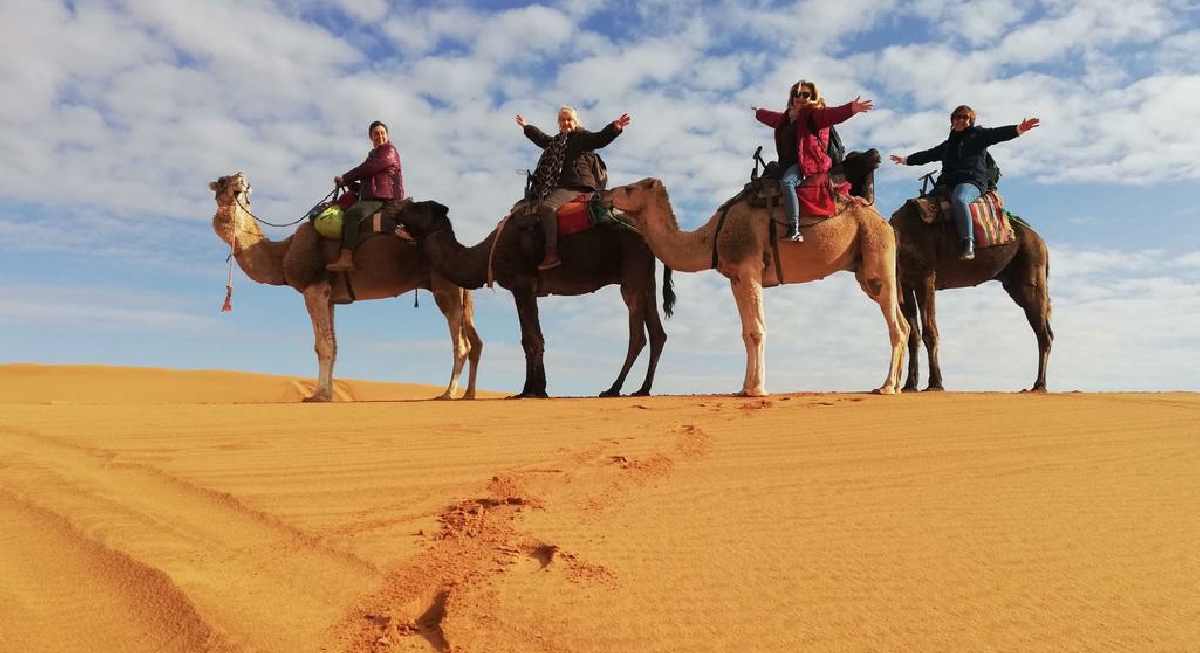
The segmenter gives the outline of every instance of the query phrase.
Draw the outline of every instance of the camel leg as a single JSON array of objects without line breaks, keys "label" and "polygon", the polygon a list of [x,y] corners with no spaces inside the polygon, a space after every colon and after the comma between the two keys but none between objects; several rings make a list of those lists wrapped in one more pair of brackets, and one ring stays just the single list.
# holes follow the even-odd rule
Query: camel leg
[{"label": "camel leg", "polygon": [[919,376],[918,354],[920,330],[918,326],[917,315],[916,295],[912,288],[901,282],[900,289],[902,296],[901,310],[904,317],[909,326],[908,345],[908,373],[906,381],[901,392],[912,392],[918,390]]},{"label": "camel leg", "polygon": [[900,379],[904,353],[909,334],[909,326],[900,308],[898,290],[895,235],[890,226],[884,223],[877,225],[873,223],[869,229],[860,228],[860,251],[862,255],[862,264],[856,272],[856,276],[864,292],[879,305],[888,328],[892,352],[889,363],[888,374],[883,385],[874,391],[878,394],[897,394],[900,390]]},{"label": "camel leg", "polygon": [[644,315],[650,343],[650,354],[646,377],[642,386],[637,392],[632,393],[636,396],[646,396],[650,394],[653,383],[657,365],[667,340],[667,336],[660,316],[654,302],[655,289],[652,284],[649,294]]},{"label": "camel leg", "polygon": [[[645,306],[646,298],[639,296],[637,292],[625,285],[621,285],[621,292],[622,297],[627,306],[628,318],[628,335],[627,356],[617,378],[609,389],[602,392],[599,396],[606,397],[613,397],[620,396],[620,391],[630,369],[646,344],[644,329],[646,307]],[[651,301],[654,299],[651,293]]]},{"label": "camel leg", "polygon": [[442,395],[435,399],[448,400],[453,399],[457,391],[460,375],[471,347],[464,336],[464,320],[463,289],[443,281],[432,280],[432,292],[436,304],[445,317],[450,335],[453,358],[453,365],[449,383]]},{"label": "camel leg", "polygon": [[303,292],[306,308],[310,316],[314,333],[314,348],[318,359],[319,369],[317,384],[312,395],[304,399],[305,402],[330,402],[333,398],[333,387],[332,374],[337,352],[337,346],[334,328],[334,309],[331,297],[331,289],[329,283],[319,283],[307,287]]},{"label": "camel leg", "polygon": [[483,351],[483,343],[476,330],[474,316],[473,296],[470,290],[461,289],[464,310],[463,335],[469,344],[468,362],[469,368],[467,389],[461,399],[472,400],[476,398],[476,385],[478,366]]},{"label": "camel leg", "polygon": [[1030,392],[1046,392],[1046,374],[1049,356],[1053,340],[1053,333],[1049,323],[1050,313],[1050,302],[1047,281],[1047,265],[1038,265],[1035,269],[1023,271],[1019,274],[1007,275],[1001,279],[1004,289],[1016,303],[1023,308],[1028,321],[1037,338],[1039,354],[1038,376]]},{"label": "camel leg", "polygon": [[512,288],[522,335],[522,344],[526,359],[526,378],[522,393],[511,398],[543,398],[547,397],[544,363],[545,340],[540,327],[536,294],[531,286]]},{"label": "camel leg", "polygon": [[921,336],[927,352],[929,375],[929,383],[925,391],[940,391],[944,389],[939,359],[939,333],[936,321],[936,280],[932,275],[924,278],[916,290],[917,304],[921,320]]},{"label": "camel leg", "polygon": [[745,266],[729,278],[742,323],[742,333],[747,355],[747,365],[742,389],[738,394],[742,396],[765,396],[765,359],[764,355],[766,330],[762,295],[761,272]]}]

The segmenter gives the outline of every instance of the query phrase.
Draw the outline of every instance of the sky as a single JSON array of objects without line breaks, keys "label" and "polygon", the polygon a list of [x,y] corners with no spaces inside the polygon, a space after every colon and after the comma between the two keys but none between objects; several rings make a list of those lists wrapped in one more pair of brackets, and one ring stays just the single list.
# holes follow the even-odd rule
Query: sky
[{"label": "sky", "polygon": [[[1038,116],[1041,127],[993,148],[1008,209],[1026,218],[1048,242],[1055,340],[1047,376],[1051,391],[1200,390],[1200,12],[1196,0],[804,0],[800,2],[657,0],[569,0],[560,3],[376,0],[80,0],[0,0],[5,36],[0,42],[0,324],[0,363],[93,364],[236,370],[316,377],[311,327],[300,295],[290,288],[257,285],[235,270],[232,313],[221,313],[228,249],[211,230],[216,204],[207,182],[243,170],[254,189],[254,213],[273,222],[291,222],[332,189],[332,177],[360,163],[370,149],[365,127],[376,118],[390,124],[410,196],[444,203],[464,244],[481,241],[517,198],[541,151],[523,137],[514,115],[553,132],[558,105],[577,105],[584,125],[595,130],[628,111],[633,124],[603,152],[614,187],[652,176],[664,180],[683,229],[695,229],[747,180],[755,147],[772,143],[771,130],[755,121],[750,106],[782,107],[790,84],[801,78],[817,81],[831,105],[869,97],[876,107],[838,126],[847,148],[905,155],[943,141],[954,105],[969,104],[983,126],[1009,125]],[[844,271],[819,282],[766,289],[768,392],[868,390],[886,375],[889,339],[878,309]],[[947,389],[1013,391],[1033,384],[1037,343],[1022,314],[996,281],[939,294],[940,359]],[[443,385],[452,361],[445,323],[427,292],[337,309],[337,377]],[[725,393],[740,389],[746,361],[735,304],[725,277],[709,272],[675,274],[678,303],[654,388],[657,393]],[[627,317],[617,289],[540,301],[551,395],[594,395],[610,385],[624,359]],[[477,326],[485,344],[479,387],[518,392],[525,373],[515,308],[507,290],[476,290]],[[885,165],[877,173],[877,206],[886,218],[919,190],[918,176],[938,168]],[[645,353],[625,386],[636,390],[645,371]],[[277,241],[292,230],[263,227]]]}]

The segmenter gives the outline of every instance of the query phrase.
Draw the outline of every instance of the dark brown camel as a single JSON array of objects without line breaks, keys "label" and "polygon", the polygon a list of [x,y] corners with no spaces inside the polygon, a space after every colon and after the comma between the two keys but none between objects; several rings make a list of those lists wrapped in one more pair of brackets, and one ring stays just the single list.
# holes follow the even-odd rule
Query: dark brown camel
[{"label": "dark brown camel", "polygon": [[1037,378],[1030,391],[1045,392],[1047,363],[1053,339],[1050,323],[1051,308],[1048,290],[1048,254],[1045,242],[1033,229],[1013,223],[1017,238],[1013,243],[978,249],[973,260],[960,260],[957,256],[957,233],[951,221],[933,221],[931,203],[910,200],[894,213],[890,221],[896,233],[898,244],[898,264],[902,298],[902,311],[910,325],[909,346],[909,371],[903,391],[917,391],[918,310],[921,318],[920,333],[927,350],[929,373],[928,390],[943,390],[942,377],[937,357],[938,335],[934,297],[937,290],[977,286],[987,281],[998,280],[1013,300],[1022,307],[1038,341],[1039,358]]},{"label": "dark brown camel", "polygon": [[[492,279],[513,293],[518,314],[526,360],[526,379],[519,397],[546,397],[545,344],[539,321],[537,301],[538,295],[582,295],[616,283],[628,308],[629,337],[627,355],[616,381],[600,396],[618,396],[631,367],[649,338],[650,354],[645,381],[633,395],[649,395],[666,336],[655,302],[655,259],[642,237],[631,230],[602,226],[559,238],[559,251],[563,264],[551,270],[539,272],[537,266],[543,255],[542,237],[536,218],[517,212],[479,243],[468,248],[457,241],[445,205],[431,201],[401,203],[384,212],[399,224],[404,224],[421,245],[433,268],[452,282],[476,290]],[[663,267],[663,310],[671,317],[675,298],[671,283],[671,269]]]}]

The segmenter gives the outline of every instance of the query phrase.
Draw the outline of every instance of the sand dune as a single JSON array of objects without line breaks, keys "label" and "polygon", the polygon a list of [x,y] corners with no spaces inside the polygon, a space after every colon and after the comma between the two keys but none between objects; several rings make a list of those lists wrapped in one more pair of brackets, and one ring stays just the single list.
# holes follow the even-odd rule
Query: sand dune
[{"label": "sand dune", "polygon": [[[393,384],[342,383],[349,395],[383,400],[307,406],[291,379],[219,372],[2,366],[6,395],[0,414],[0,651],[455,651],[1197,651],[1200,640],[1200,479],[1200,397],[1190,394],[1056,394],[799,395],[764,398],[694,397],[453,402],[405,402]],[[432,397],[441,389],[417,386],[414,396]]]}]

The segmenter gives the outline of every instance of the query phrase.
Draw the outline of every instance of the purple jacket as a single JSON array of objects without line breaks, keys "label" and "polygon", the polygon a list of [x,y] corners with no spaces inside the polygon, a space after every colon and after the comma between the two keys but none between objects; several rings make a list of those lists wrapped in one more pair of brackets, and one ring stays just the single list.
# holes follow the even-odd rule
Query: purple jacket
[{"label": "purple jacket", "polygon": [[[802,112],[797,120],[797,143],[798,165],[801,172],[806,177],[828,172],[832,163],[826,152],[829,138],[829,127],[849,119],[853,114],[850,103],[834,107],[811,107]],[[756,118],[763,123],[780,131],[787,123],[787,114],[760,108],[756,113]],[[812,125],[817,130],[816,134],[808,127],[810,116]]]},{"label": "purple jacket", "polygon": [[405,198],[403,187],[400,159],[397,149],[390,142],[372,150],[363,163],[342,175],[344,182],[363,181],[359,199],[379,201],[400,200]]}]

